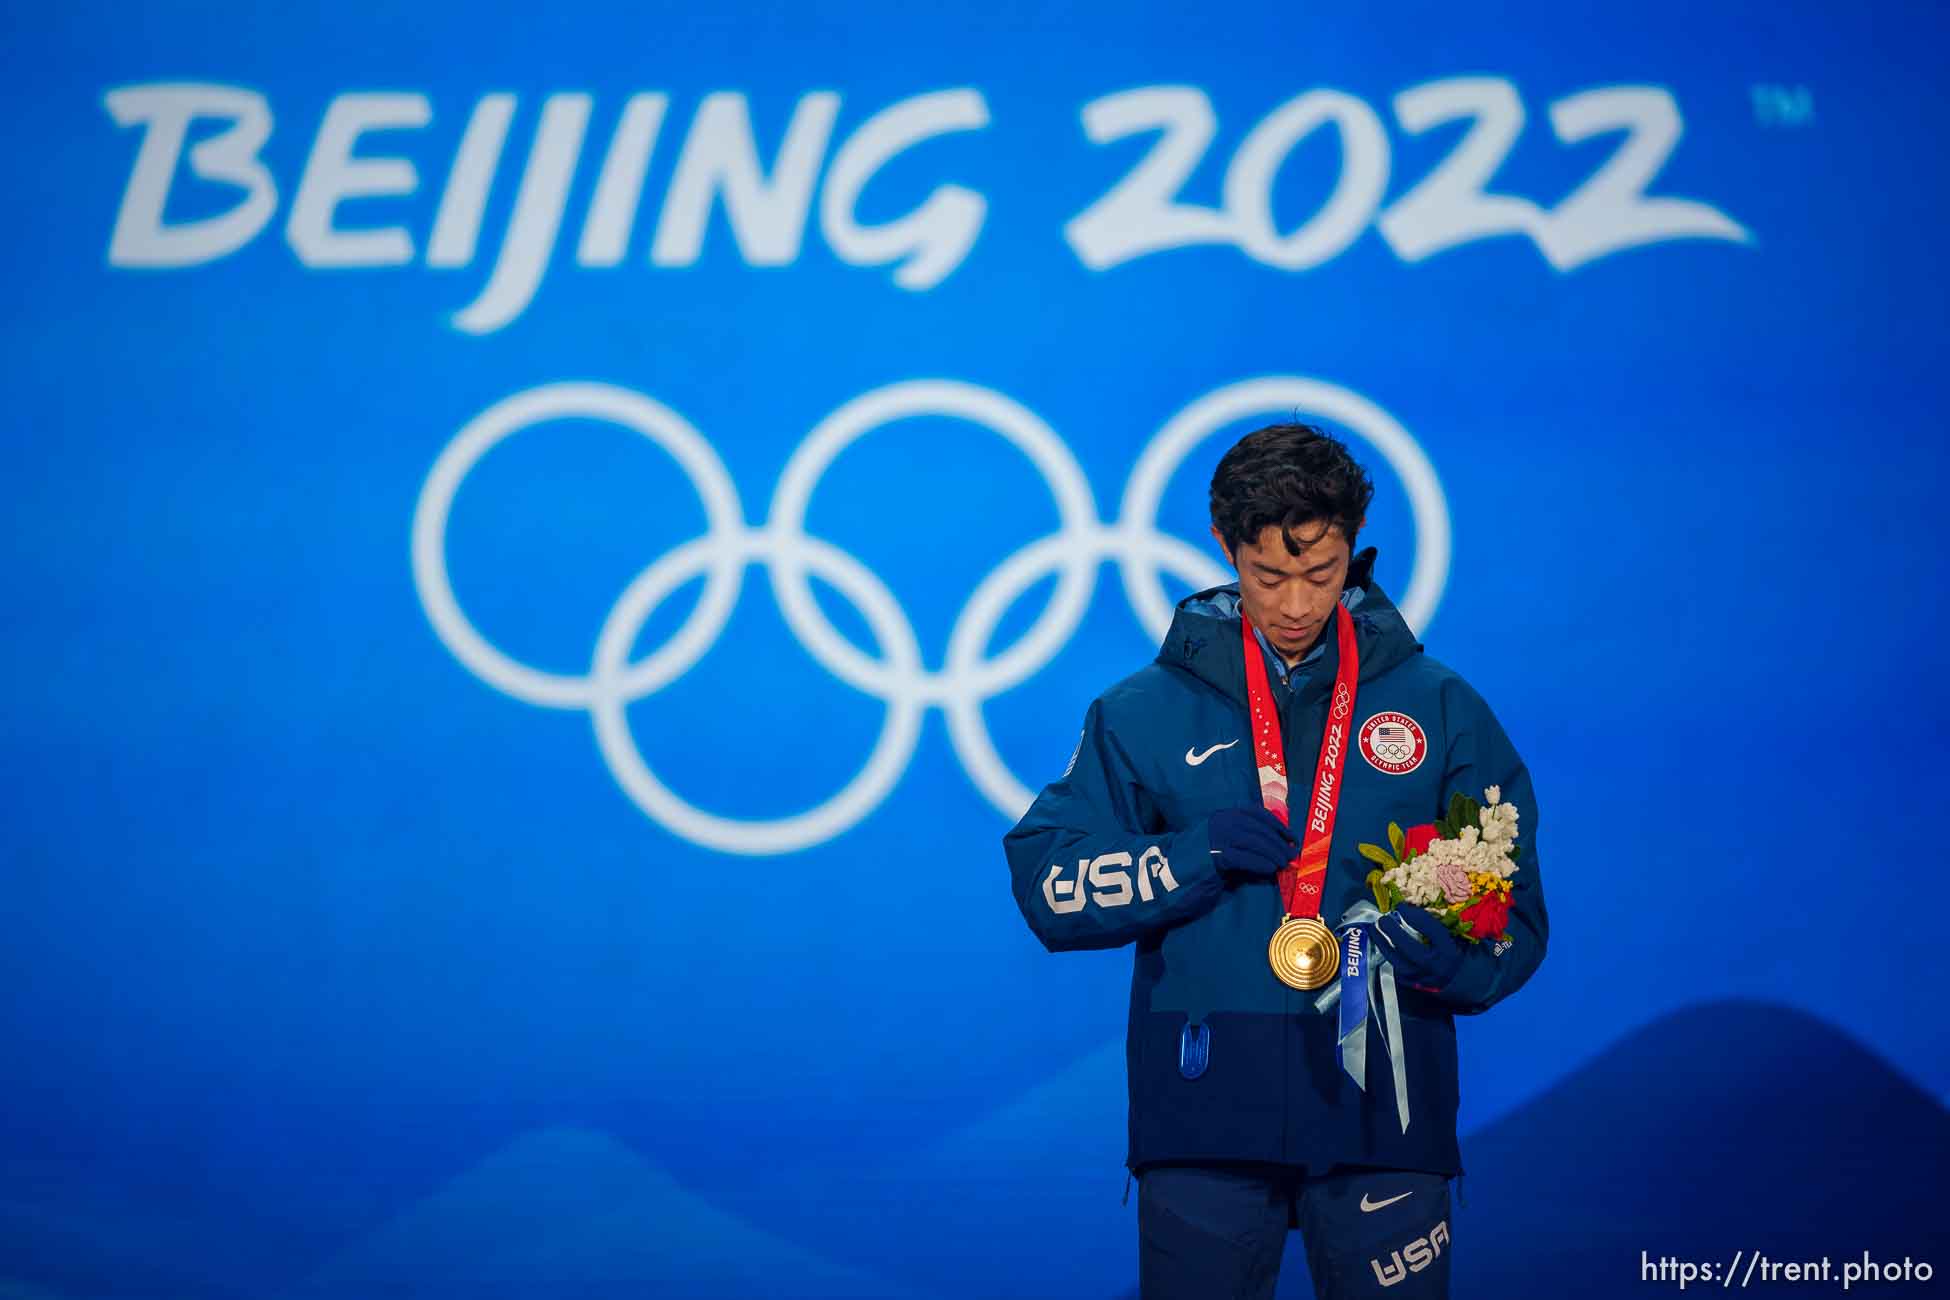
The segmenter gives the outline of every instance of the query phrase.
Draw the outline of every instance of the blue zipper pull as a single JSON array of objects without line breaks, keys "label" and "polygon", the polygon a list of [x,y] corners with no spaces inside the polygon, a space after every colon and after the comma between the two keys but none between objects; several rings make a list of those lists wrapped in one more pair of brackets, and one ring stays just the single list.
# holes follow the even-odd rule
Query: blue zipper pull
[{"label": "blue zipper pull", "polygon": [[1202,1076],[1209,1064],[1210,1027],[1202,1023],[1187,1023],[1181,1033],[1179,1064],[1180,1073],[1186,1080],[1194,1080]]}]

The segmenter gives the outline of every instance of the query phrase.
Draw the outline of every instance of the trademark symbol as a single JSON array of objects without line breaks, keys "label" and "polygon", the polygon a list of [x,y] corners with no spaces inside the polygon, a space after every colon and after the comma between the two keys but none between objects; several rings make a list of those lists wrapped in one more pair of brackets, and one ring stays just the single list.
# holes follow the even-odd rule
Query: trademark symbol
[{"label": "trademark symbol", "polygon": [[1813,125],[1815,114],[1812,93],[1806,86],[1763,83],[1750,86],[1750,97],[1756,122],[1764,127],[1781,128],[1798,128]]}]

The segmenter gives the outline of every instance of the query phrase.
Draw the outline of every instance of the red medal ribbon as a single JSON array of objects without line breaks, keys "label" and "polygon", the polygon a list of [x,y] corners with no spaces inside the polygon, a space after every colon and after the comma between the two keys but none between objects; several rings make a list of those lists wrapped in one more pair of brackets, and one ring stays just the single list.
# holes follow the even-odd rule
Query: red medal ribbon
[{"label": "red medal ribbon", "polygon": [[[1352,617],[1344,605],[1335,604],[1339,661],[1301,848],[1278,876],[1286,916],[1319,918],[1334,821],[1337,814],[1358,677],[1358,657]],[[1285,824],[1290,825],[1287,778],[1279,716],[1272,695],[1267,670],[1252,625],[1242,610],[1241,619],[1249,703],[1258,776],[1264,805]]]}]

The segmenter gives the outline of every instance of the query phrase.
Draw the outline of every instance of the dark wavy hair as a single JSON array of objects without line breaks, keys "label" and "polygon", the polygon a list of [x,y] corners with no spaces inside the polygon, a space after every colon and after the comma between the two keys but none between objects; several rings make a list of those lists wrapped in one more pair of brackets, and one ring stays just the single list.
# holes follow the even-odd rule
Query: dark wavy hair
[{"label": "dark wavy hair", "polygon": [[1210,519],[1235,555],[1241,542],[1255,542],[1267,526],[1279,526],[1289,554],[1301,553],[1292,529],[1323,521],[1339,527],[1351,548],[1374,493],[1373,482],[1341,441],[1317,426],[1297,422],[1269,425],[1245,435],[1221,458],[1209,486]]}]

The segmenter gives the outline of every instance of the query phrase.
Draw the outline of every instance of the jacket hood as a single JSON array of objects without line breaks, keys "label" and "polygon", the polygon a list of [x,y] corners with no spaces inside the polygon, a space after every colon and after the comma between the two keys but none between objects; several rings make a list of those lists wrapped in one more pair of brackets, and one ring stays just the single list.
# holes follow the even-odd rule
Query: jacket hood
[{"label": "jacket hood", "polygon": [[[1247,697],[1241,639],[1240,596],[1237,581],[1192,594],[1178,603],[1171,626],[1157,656],[1160,663],[1192,674],[1227,696],[1244,703]],[[1423,649],[1392,601],[1372,579],[1377,550],[1370,546],[1351,560],[1340,601],[1352,614],[1360,666],[1359,682],[1373,681]],[[1324,694],[1338,666],[1338,638],[1330,631],[1322,639],[1320,656],[1307,666],[1308,679],[1303,692]]]}]

